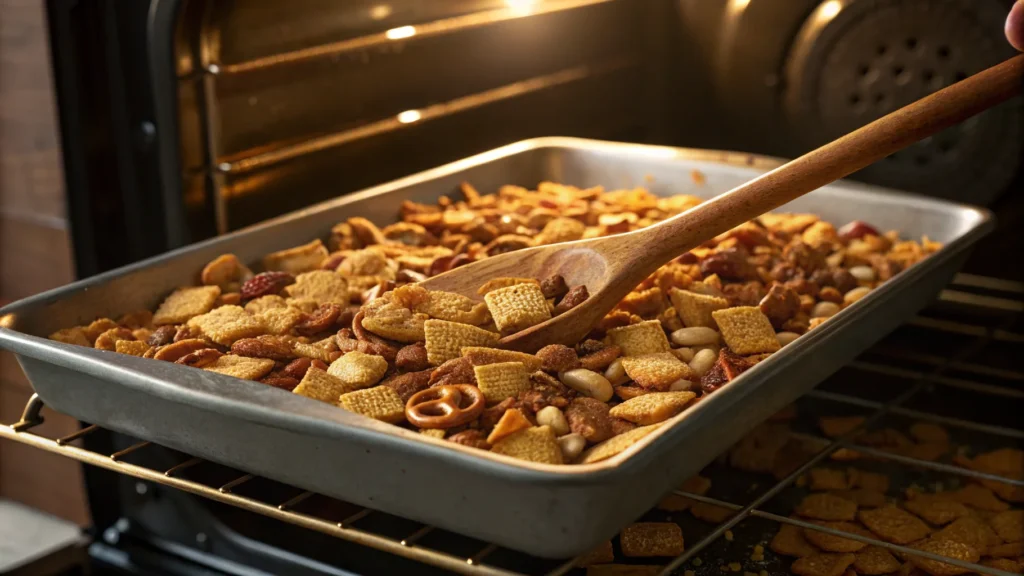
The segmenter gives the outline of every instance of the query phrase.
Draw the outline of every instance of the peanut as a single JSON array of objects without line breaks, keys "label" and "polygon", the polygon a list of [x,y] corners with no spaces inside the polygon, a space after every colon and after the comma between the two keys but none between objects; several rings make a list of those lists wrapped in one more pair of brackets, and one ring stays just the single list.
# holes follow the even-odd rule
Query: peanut
[{"label": "peanut", "polygon": [[699,376],[702,376],[712,368],[717,360],[717,354],[709,349],[705,349],[696,353],[689,364],[690,368]]},{"label": "peanut", "polygon": [[553,406],[547,406],[536,413],[536,418],[538,426],[549,425],[557,436],[562,436],[569,433],[569,424],[561,410]]},{"label": "peanut", "polygon": [[811,311],[810,317],[815,318],[827,318],[833,316],[840,311],[839,305],[832,302],[822,301],[815,304]]},{"label": "peanut", "polygon": [[783,331],[785,332],[778,332],[776,336],[779,343],[783,347],[797,339],[800,335],[792,332]]},{"label": "peanut", "polygon": [[561,373],[559,376],[560,380],[566,385],[580,393],[603,402],[609,401],[612,397],[614,392],[611,384],[608,379],[602,375],[592,371],[584,369],[574,369]]},{"label": "peanut", "polygon": [[576,459],[586,446],[586,440],[579,433],[570,433],[557,438],[557,442],[562,452],[565,461],[570,462]]},{"label": "peanut", "polygon": [[843,301],[845,305],[850,305],[864,297],[871,291],[871,287],[861,286],[853,289],[845,293],[843,297]]},{"label": "peanut", "polygon": [[719,341],[719,333],[712,328],[704,327],[687,327],[676,331],[671,334],[671,339],[677,346],[693,346],[717,344]]}]

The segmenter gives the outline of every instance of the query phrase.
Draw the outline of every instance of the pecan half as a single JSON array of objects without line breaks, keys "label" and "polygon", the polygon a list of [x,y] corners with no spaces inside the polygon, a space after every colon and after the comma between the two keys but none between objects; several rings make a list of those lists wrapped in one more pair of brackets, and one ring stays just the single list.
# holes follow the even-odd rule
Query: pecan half
[{"label": "pecan half", "polygon": [[400,369],[407,372],[412,372],[426,370],[429,366],[426,349],[422,343],[416,343],[399,349],[395,361],[395,365]]},{"label": "pecan half", "polygon": [[313,360],[309,358],[298,358],[288,363],[281,371],[281,376],[293,378],[299,380],[303,378],[313,362]]},{"label": "pecan half", "polygon": [[285,376],[267,376],[261,380],[262,383],[291,392],[300,382],[300,380],[293,377]]},{"label": "pecan half", "polygon": [[395,375],[383,381],[381,385],[390,387],[395,391],[404,403],[416,393],[427,388],[429,385],[432,370],[422,370],[415,372],[411,372],[403,374]]},{"label": "pecan half", "polygon": [[231,347],[231,353],[241,356],[272,359],[282,361],[288,361],[296,356],[290,343],[276,336],[265,335],[252,338],[245,338],[235,341]]},{"label": "pecan half", "polygon": [[476,379],[474,369],[468,357],[459,357],[445,362],[433,370],[429,381],[430,387],[453,384],[476,384]]},{"label": "pecan half", "polygon": [[214,362],[223,355],[219,350],[208,348],[198,350],[185,355],[175,360],[175,363],[201,368]]},{"label": "pecan half", "polygon": [[295,278],[292,274],[282,271],[271,271],[258,274],[243,283],[240,290],[242,299],[249,300],[266,295],[277,294],[287,286],[295,282]]},{"label": "pecan half", "polygon": [[578,433],[590,442],[595,443],[603,441],[613,436],[612,419],[609,415],[610,407],[605,403],[589,397],[576,397],[566,409],[565,414],[572,432]]},{"label": "pecan half", "polygon": [[540,285],[544,297],[548,299],[558,299],[568,293],[569,289],[563,276],[556,274],[550,276],[542,281]]},{"label": "pecan half", "polygon": [[604,348],[580,358],[581,367],[589,370],[598,371],[603,371],[617,358],[621,355],[621,349],[617,346],[608,346]]},{"label": "pecan half", "polygon": [[175,362],[180,358],[198,350],[207,349],[210,347],[208,343],[199,339],[184,339],[158,348],[154,354],[153,359]]},{"label": "pecan half", "polygon": [[572,348],[559,344],[551,344],[540,349],[535,354],[542,364],[544,370],[557,373],[573,369],[580,367],[580,361],[576,353]]},{"label": "pecan half", "polygon": [[486,440],[486,434],[480,430],[476,429],[468,429],[448,437],[447,440],[455,443],[474,448],[488,450],[490,447]]},{"label": "pecan half", "polygon": [[585,285],[581,285],[571,288],[558,304],[554,308],[554,315],[556,316],[564,313],[581,304],[589,298],[589,293]]}]

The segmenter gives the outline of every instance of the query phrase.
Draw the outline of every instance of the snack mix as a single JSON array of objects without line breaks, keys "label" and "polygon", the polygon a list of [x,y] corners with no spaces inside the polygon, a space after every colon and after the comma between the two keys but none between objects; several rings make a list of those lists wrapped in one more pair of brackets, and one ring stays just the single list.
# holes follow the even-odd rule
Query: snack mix
[{"label": "snack mix", "polygon": [[[641,283],[576,346],[549,345],[532,355],[498,349],[498,339],[563,313],[588,299],[586,286],[568,286],[564,278],[494,278],[479,288],[480,300],[418,287],[422,280],[484,258],[533,246],[622,233],[654,224],[699,204],[693,196],[658,197],[643,189],[604,191],[542,182],[535,190],[503,185],[496,194],[482,195],[465,183],[461,202],[443,196],[436,206],[404,201],[400,222],[381,228],[358,216],[336,225],[325,244],[321,239],[264,256],[257,274],[231,253],[217,257],[201,270],[197,283],[172,291],[153,313],[145,310],[58,331],[50,336],[54,340],[170,362],[256,381],[441,439],[526,460],[550,464],[593,463],[618,455],[655,429],[940,247],[932,241],[902,241],[895,232],[882,233],[860,221],[838,228],[810,214],[768,214],[737,227],[676,258]],[[681,547],[683,541],[653,526],[637,532],[638,543],[656,533],[659,546]],[[821,521],[850,522],[849,514],[831,513]]]}]

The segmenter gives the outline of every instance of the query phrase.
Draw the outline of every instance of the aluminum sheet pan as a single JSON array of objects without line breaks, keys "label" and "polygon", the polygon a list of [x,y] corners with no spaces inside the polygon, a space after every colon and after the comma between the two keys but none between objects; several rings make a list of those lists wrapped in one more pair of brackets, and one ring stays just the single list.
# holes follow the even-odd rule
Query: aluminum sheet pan
[{"label": "aluminum sheet pan", "polygon": [[968,248],[994,226],[985,210],[849,183],[836,183],[792,202],[781,210],[813,212],[838,225],[857,218],[916,238],[926,234],[946,246],[676,418],[623,454],[598,464],[560,467],[524,462],[430,438],[271,387],[187,367],[57,343],[44,338],[52,331],[143,307],[152,308],[171,290],[192,280],[207,261],[228,251],[251,263],[268,252],[327,236],[332,225],[357,214],[383,225],[394,221],[401,200],[432,202],[467,180],[486,192],[508,183],[532,187],[544,179],[582,186],[643,186],[660,195],[686,193],[708,198],[740,184],[780,164],[777,160],[744,154],[543,137],[520,142],[319,205],[24,300],[0,310],[0,346],[16,353],[36,391],[52,408],[86,421],[302,488],[544,557],[567,557],[590,549],[636,518],[760,422],[817,384],[932,300],[967,258]]}]

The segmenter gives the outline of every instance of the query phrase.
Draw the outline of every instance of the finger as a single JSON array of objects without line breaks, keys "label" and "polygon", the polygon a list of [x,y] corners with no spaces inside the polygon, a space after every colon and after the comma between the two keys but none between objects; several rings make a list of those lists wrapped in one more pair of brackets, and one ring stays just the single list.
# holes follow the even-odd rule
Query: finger
[{"label": "finger", "polygon": [[1005,24],[1005,31],[1007,38],[1012,46],[1014,46],[1017,50],[1024,51],[1024,0],[1017,0],[1012,7]]}]

